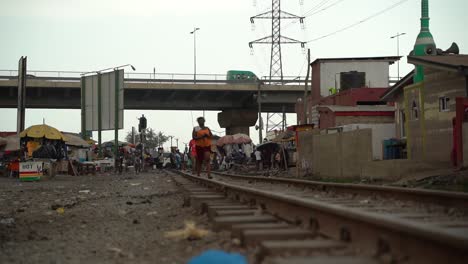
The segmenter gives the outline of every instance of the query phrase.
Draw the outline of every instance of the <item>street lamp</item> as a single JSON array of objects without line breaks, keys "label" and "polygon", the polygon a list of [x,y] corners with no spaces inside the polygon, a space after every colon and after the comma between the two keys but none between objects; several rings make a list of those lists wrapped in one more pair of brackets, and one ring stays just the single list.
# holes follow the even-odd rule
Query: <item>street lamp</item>
[{"label": "street lamp", "polygon": [[189,33],[192,34],[193,34],[194,38],[193,37],[194,41],[194,83],[196,83],[196,32],[201,29],[199,28],[194,28],[194,30]]},{"label": "street lamp", "polygon": [[[194,30],[189,33],[192,34],[194,38],[193,37],[194,43],[194,49],[193,47],[194,51],[194,84],[196,84],[196,32],[201,29],[200,28],[194,27]],[[205,117],[205,112],[203,109],[203,117]]]},{"label": "street lamp", "polygon": [[[399,58],[399,40],[400,36],[406,35],[406,33],[397,33],[396,35],[389,37],[392,39],[396,38],[397,40],[397,55]],[[400,80],[400,71],[399,67],[400,63],[400,61],[398,58],[397,65],[397,72],[398,80]]]}]

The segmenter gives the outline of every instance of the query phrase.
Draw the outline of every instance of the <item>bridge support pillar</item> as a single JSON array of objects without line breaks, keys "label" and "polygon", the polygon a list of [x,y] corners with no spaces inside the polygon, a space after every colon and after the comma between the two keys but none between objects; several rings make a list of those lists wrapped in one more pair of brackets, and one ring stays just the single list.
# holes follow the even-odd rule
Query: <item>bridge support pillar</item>
[{"label": "bridge support pillar", "polygon": [[258,118],[258,114],[256,110],[234,109],[224,110],[218,114],[218,122],[221,127],[226,129],[226,135],[231,135],[241,133],[249,135],[249,130],[250,126],[254,126],[256,123]]}]

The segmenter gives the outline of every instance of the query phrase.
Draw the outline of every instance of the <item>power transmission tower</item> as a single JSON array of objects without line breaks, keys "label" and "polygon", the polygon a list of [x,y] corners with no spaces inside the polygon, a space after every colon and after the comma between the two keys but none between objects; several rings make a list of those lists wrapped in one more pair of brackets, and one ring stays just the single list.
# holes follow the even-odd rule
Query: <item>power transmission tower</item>
[{"label": "power transmission tower", "polygon": [[[265,12],[257,15],[250,18],[252,25],[255,19],[271,19],[271,25],[272,31],[271,35],[249,42],[249,46],[252,50],[254,44],[271,44],[270,70],[269,77],[269,84],[276,82],[283,84],[283,69],[281,48],[281,44],[300,44],[303,49],[306,43],[281,35],[281,19],[297,19],[303,25],[304,18],[281,10],[281,0],[272,0],[272,6],[271,10]],[[286,127],[286,114],[268,113],[267,116],[267,120],[266,133],[270,132],[280,128],[284,130]],[[278,122],[274,122],[273,120],[276,116],[280,116],[282,121]]]}]

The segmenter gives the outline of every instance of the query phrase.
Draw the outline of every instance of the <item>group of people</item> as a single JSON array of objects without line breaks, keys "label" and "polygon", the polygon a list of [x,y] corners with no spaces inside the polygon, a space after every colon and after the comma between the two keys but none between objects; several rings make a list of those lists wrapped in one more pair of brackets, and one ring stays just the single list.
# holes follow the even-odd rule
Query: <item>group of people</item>
[{"label": "group of people", "polygon": [[126,152],[123,147],[119,147],[118,155],[117,160],[117,166],[116,170],[121,174],[124,170],[128,172],[129,167],[133,166],[136,174],[139,174],[143,168],[142,169],[143,165],[142,155],[140,151]]},{"label": "group of people", "polygon": [[265,151],[260,151],[259,149],[255,149],[257,150],[252,154],[255,156],[256,165],[256,169],[259,170],[263,170],[267,165],[267,168],[272,169],[284,169],[285,167],[285,161],[281,151],[275,151],[271,152]]},{"label": "group of people", "polygon": [[[211,178],[211,161],[213,154],[212,149],[212,139],[213,135],[210,129],[205,124],[205,118],[202,117],[197,118],[198,126],[194,127],[192,133],[192,139],[189,144],[188,152],[180,153],[177,149],[175,155],[176,168],[181,169],[185,169],[186,164],[191,164],[193,174],[200,176],[204,163],[208,178]],[[285,168],[285,158],[280,150],[274,151],[261,151],[257,148],[250,158],[255,161],[258,170],[263,170],[265,166],[271,169],[278,169]],[[249,159],[241,150],[235,151],[229,157],[229,161],[227,156],[217,161],[217,157],[212,159],[218,164],[237,163],[238,160],[241,164],[245,161]]]}]

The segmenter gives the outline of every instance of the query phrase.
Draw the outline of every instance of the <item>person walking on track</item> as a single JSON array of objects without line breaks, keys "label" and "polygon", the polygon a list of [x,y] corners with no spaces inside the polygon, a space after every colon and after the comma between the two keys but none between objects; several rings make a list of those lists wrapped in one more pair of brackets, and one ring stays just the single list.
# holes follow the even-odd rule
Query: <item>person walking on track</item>
[{"label": "person walking on track", "polygon": [[192,136],[195,141],[196,145],[196,152],[197,156],[196,160],[197,170],[197,176],[200,176],[200,174],[203,162],[206,162],[206,166],[207,174],[208,178],[212,178],[210,174],[211,168],[210,162],[211,146],[212,131],[209,128],[205,126],[205,119],[202,117],[198,117],[197,121],[199,125],[193,129]]},{"label": "person walking on track", "polygon": [[191,139],[189,143],[189,149],[191,161],[192,174],[195,174],[196,172],[197,157],[196,148],[196,141],[193,139]]}]

